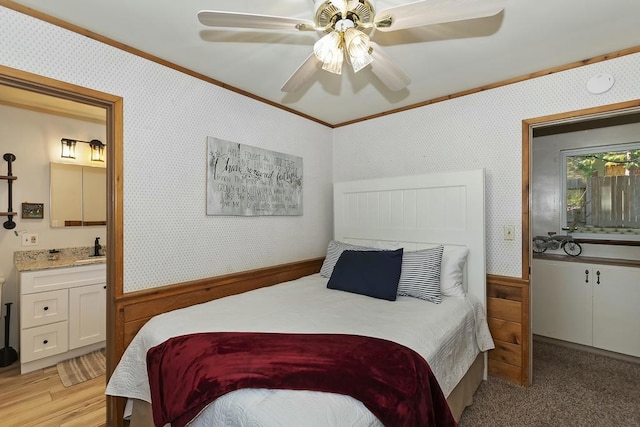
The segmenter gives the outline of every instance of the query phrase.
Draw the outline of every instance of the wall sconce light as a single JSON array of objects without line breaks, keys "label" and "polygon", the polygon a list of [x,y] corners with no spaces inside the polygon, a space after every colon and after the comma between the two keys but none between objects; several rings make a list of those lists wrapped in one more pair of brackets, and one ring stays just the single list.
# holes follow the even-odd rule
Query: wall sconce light
[{"label": "wall sconce light", "polygon": [[104,150],[105,144],[104,144],[100,141],[96,139],[89,141],[89,144],[91,148],[91,161],[97,161],[104,162]]},{"label": "wall sconce light", "polygon": [[104,150],[105,144],[98,140],[94,139],[90,141],[74,140],[75,139],[62,138],[61,141],[62,147],[61,158],[75,159],[75,148],[77,142],[81,142],[89,144],[91,148],[91,161],[95,161],[104,162]]},{"label": "wall sconce light", "polygon": [[62,148],[61,153],[61,158],[66,158],[75,159],[75,152],[76,140],[66,139],[68,138],[62,138],[61,141]]}]

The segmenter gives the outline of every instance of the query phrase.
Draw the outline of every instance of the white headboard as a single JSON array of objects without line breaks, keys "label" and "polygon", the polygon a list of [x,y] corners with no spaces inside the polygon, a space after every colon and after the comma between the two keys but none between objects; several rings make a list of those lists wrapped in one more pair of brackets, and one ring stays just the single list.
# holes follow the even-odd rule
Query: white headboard
[{"label": "white headboard", "polygon": [[467,292],[477,297],[486,306],[485,218],[484,198],[485,180],[485,169],[354,181],[336,183],[334,187],[334,240],[388,249],[404,247],[408,251],[434,246],[438,244],[460,246],[466,246],[469,250],[466,273]]}]

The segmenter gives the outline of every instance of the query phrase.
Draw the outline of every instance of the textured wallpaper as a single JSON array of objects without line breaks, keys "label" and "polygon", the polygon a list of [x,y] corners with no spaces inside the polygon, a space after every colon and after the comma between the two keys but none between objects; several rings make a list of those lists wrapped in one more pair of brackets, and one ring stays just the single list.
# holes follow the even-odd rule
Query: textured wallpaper
[{"label": "textured wallpaper", "polygon": [[[640,54],[627,56],[344,127],[333,130],[68,31],[0,7],[0,64],[124,97],[124,142],[125,292],[322,255],[332,232],[332,182],[358,179],[482,168],[486,168],[487,273],[521,277],[521,240],[503,241],[503,226],[515,225],[516,236],[521,236],[521,124],[524,119],[640,98]],[[207,135],[304,157],[304,215],[300,217],[209,217],[205,215],[205,151]],[[584,85],[591,76],[605,72],[615,75],[616,83],[611,90],[598,96],[587,93]]]},{"label": "textured wallpaper", "polygon": [[[332,160],[331,129],[289,113],[231,92],[168,68],[0,6],[0,64],[120,96],[124,98],[124,291],[128,292],[179,282],[316,257],[323,256],[332,233]],[[210,136],[302,157],[304,162],[303,193],[304,216],[228,217],[206,215],[206,140]]]},{"label": "textured wallpaper", "polygon": [[[487,273],[521,278],[522,271],[520,238],[509,242],[503,239],[503,226],[514,225],[517,238],[521,235],[522,137],[522,120],[603,105],[611,104],[640,98],[640,54],[635,54],[474,94],[341,128],[334,130],[334,178],[336,182],[359,179],[482,168],[486,168],[486,201]],[[617,81],[612,89],[602,95],[592,95],[586,91],[585,84],[589,78],[600,73],[611,73]]]}]

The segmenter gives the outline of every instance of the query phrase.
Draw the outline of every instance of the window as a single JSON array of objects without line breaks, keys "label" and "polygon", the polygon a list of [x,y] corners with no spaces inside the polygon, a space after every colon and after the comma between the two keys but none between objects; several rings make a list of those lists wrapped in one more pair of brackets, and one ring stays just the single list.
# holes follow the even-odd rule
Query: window
[{"label": "window", "polygon": [[622,240],[640,240],[640,142],[631,144],[613,145],[561,151],[563,172],[561,175],[562,179],[563,206],[561,220],[564,227],[569,227],[577,237]]}]

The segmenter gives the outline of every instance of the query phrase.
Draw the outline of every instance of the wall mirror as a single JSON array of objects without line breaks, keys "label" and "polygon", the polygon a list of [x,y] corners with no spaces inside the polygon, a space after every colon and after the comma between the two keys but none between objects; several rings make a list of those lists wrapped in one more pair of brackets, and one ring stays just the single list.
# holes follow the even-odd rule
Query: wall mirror
[{"label": "wall mirror", "polygon": [[106,225],[106,168],[94,167],[70,164],[52,163],[50,165],[50,227],[70,227]]}]

